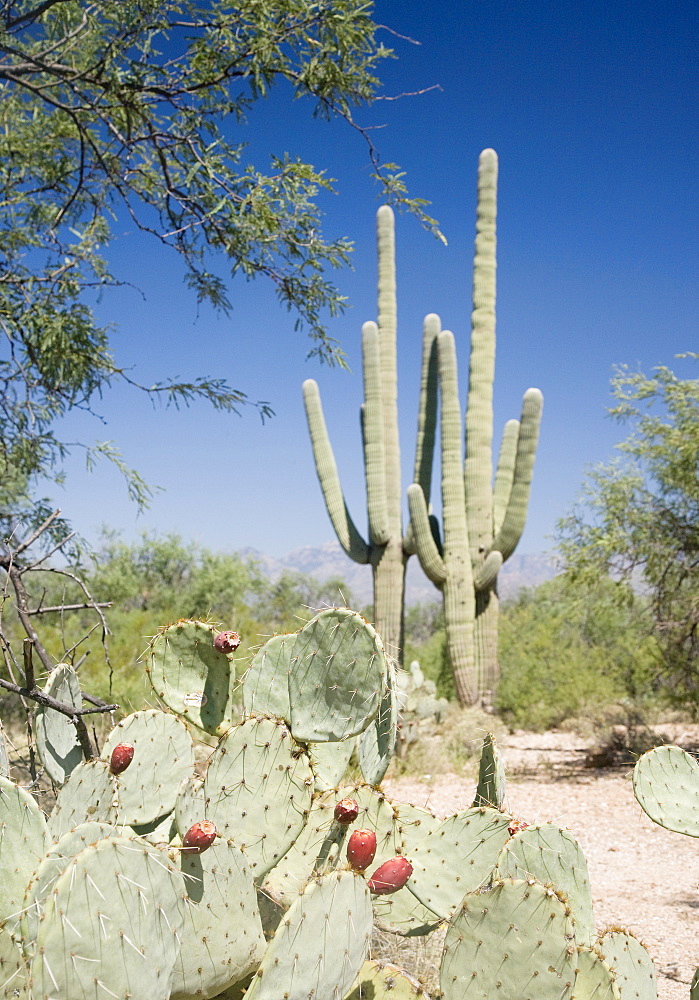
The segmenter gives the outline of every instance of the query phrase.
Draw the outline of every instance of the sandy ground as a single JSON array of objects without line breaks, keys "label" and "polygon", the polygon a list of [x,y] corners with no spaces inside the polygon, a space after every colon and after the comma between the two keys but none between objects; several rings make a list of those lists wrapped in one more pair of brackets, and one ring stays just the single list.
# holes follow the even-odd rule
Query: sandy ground
[{"label": "sandy ground", "polygon": [[[570,830],[580,843],[587,857],[598,931],[615,924],[633,932],[647,947],[657,967],[659,1000],[686,1000],[699,955],[699,843],[693,838],[669,832],[653,823],[637,805],[631,786],[631,766],[591,769],[584,766],[586,747],[580,739],[569,734],[546,733],[541,735],[521,734],[501,743],[509,770],[507,810],[528,822],[553,822]],[[474,783],[453,773],[418,779],[401,778],[384,784],[390,797],[428,806],[438,815],[445,816],[469,806],[473,800]]]}]

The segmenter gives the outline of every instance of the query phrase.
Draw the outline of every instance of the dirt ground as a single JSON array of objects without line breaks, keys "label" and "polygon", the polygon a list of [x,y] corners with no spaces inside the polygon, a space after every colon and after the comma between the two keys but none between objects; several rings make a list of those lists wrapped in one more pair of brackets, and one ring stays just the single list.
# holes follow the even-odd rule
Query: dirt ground
[{"label": "dirt ground", "polygon": [[[518,734],[500,741],[508,769],[506,809],[527,822],[553,822],[570,830],[582,846],[588,862],[598,931],[615,924],[633,932],[646,946],[657,967],[659,1000],[686,1000],[694,971],[699,961],[699,843],[695,839],[667,831],[653,823],[641,810],[633,795],[630,764],[593,768],[585,765],[590,744],[570,733]],[[442,817],[468,807],[473,799],[474,781],[454,773],[384,782],[388,796],[428,807]],[[669,732],[673,742],[697,744],[697,729]]]}]

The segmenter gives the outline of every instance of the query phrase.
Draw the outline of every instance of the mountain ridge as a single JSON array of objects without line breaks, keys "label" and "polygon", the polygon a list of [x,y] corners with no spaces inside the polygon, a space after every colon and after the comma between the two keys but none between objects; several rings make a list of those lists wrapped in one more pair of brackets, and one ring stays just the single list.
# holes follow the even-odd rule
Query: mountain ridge
[{"label": "mountain ridge", "polygon": [[[348,587],[357,606],[364,606],[372,602],[372,589],[371,568],[354,562],[348,558],[336,540],[331,540],[319,546],[304,546],[277,558],[248,547],[239,551],[240,556],[254,559],[264,573],[274,582],[286,571],[297,571],[313,577],[322,583],[334,579],[342,580]],[[513,598],[523,587],[534,587],[554,577],[559,571],[557,553],[551,552],[513,554],[503,567],[499,575],[499,593],[502,598]],[[409,560],[406,582],[406,601],[407,605],[438,600],[439,592],[423,573],[416,557]]]}]

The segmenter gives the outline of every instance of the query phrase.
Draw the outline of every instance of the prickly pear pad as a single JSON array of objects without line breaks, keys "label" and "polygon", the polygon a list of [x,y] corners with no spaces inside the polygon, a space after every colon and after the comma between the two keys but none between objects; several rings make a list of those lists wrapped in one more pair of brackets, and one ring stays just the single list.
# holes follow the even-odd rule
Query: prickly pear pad
[{"label": "prickly pear pad", "polygon": [[117,830],[108,824],[98,823],[86,823],[80,825],[60,838],[58,842],[52,845],[40,862],[33,877],[26,888],[20,925],[25,949],[28,955],[32,955],[42,915],[44,911],[46,898],[72,859],[83,850],[102,839],[119,835]]},{"label": "prickly pear pad", "polygon": [[256,969],[263,956],[265,944],[252,876],[242,853],[230,843],[219,839],[203,854],[180,853],[179,866],[185,881],[188,897],[181,937],[181,947],[173,975],[171,1000],[186,1000],[191,997],[214,997]]},{"label": "prickly pear pad", "polygon": [[509,837],[508,824],[511,817],[494,809],[472,808],[447,819],[415,846],[410,857],[415,872],[408,883],[409,890],[426,906],[442,919],[449,919],[455,911],[465,894],[478,888],[489,878],[502,848]]},{"label": "prickly pear pad", "polygon": [[25,888],[45,851],[48,842],[45,819],[33,797],[27,792],[8,779],[0,776],[0,921],[17,914],[21,907]]},{"label": "prickly pear pad", "polygon": [[387,657],[386,681],[378,711],[373,721],[358,740],[359,761],[363,779],[371,785],[378,786],[385,775],[393,755],[397,737],[398,705],[396,695],[396,668],[393,660]]},{"label": "prickly pear pad", "polygon": [[384,964],[373,960],[369,960],[364,963],[350,993],[346,995],[345,1000],[429,1000],[428,994],[424,992],[418,981],[396,966],[391,964]]},{"label": "prickly pear pad", "polygon": [[479,767],[479,778],[475,798],[473,803],[474,807],[488,806],[498,809],[502,808],[505,796],[506,788],[505,766],[494,736],[489,732],[484,738]]},{"label": "prickly pear pad", "polygon": [[321,612],[298,632],[293,648],[289,685],[291,708],[291,730],[296,739],[306,742],[338,741],[363,732],[370,724],[377,712],[386,681],[386,660],[382,644],[376,632],[361,616],[348,609],[337,608]]},{"label": "prickly pear pad", "polygon": [[[36,742],[38,754],[49,778],[57,785],[62,785],[75,767],[82,762],[83,757],[75,727],[65,715],[45,706],[39,706],[36,713]],[[59,664],[50,674],[44,690],[45,694],[63,703],[75,706],[76,710],[82,708],[82,698],[79,679],[74,669],[69,664]]]},{"label": "prickly pear pad", "polygon": [[587,862],[579,845],[571,834],[552,824],[531,825],[518,832],[506,843],[497,860],[495,877],[500,878],[506,877],[524,879],[533,877],[543,884],[551,884],[567,897],[574,919],[576,942],[581,945],[591,945],[595,937],[592,901]]},{"label": "prickly pear pad", "polygon": [[636,762],[633,773],[633,787],[637,801],[652,820],[666,829],[699,838],[699,764],[693,756],[678,747],[672,746],[660,746],[646,753]]},{"label": "prickly pear pad", "polygon": [[505,880],[466,895],[447,932],[440,974],[440,984],[445,1000],[471,1000],[497,997],[501,1000],[571,1000],[577,955],[567,906],[555,892],[533,881]]},{"label": "prickly pear pad", "polygon": [[87,822],[116,823],[117,779],[110,773],[108,762],[98,759],[81,763],[73,771],[66,782],[59,791],[54,807],[47,824],[49,835],[54,843],[78,825]]},{"label": "prickly pear pad", "polygon": [[290,723],[291,715],[289,696],[289,676],[293,646],[297,633],[274,635],[255,655],[244,677],[243,686],[243,702],[246,715],[255,713],[279,717]]},{"label": "prickly pear pad", "polygon": [[214,821],[221,837],[234,840],[235,845],[244,851],[256,880],[272,868],[289,849],[304,826],[311,803],[314,778],[307,756],[293,741],[286,726],[279,722],[264,718],[253,718],[235,727],[221,740],[210,761],[203,787],[206,814],[204,818]]},{"label": "prickly pear pad", "polygon": [[0,997],[4,1000],[30,1000],[30,987],[29,968],[23,956],[20,945],[15,941],[9,926],[0,922]]},{"label": "prickly pear pad", "polygon": [[272,940],[268,945],[259,970],[246,994],[246,1000],[306,1000],[310,997],[326,1000],[343,1000],[362,966],[369,948],[372,924],[372,913],[368,890],[362,877],[347,871],[336,871],[309,883],[282,919]]},{"label": "prickly pear pad", "polygon": [[219,631],[212,625],[201,621],[183,619],[161,630],[152,640],[147,652],[148,664],[146,668],[152,687],[160,699],[174,712],[204,731],[214,735],[222,735],[232,723],[230,697],[233,654],[226,654],[214,648],[214,640]]},{"label": "prickly pear pad", "polygon": [[136,839],[112,838],[89,847],[72,860],[48,898],[45,916],[40,926],[36,944],[36,953],[31,965],[34,995],[60,1000],[94,1000],[98,996],[129,997],[151,1000],[169,1000],[172,973],[179,951],[178,939],[184,920],[184,886],[182,876],[161,852]]},{"label": "prickly pear pad", "polygon": [[576,969],[572,1000],[620,1000],[621,995],[616,983],[615,976],[607,962],[593,949],[586,947],[579,947],[577,956]]},{"label": "prickly pear pad", "polygon": [[109,762],[113,749],[120,743],[129,743],[135,747],[134,757],[128,769],[117,777],[119,822],[133,826],[151,823],[173,810],[180,782],[191,773],[194,762],[194,752],[191,738],[183,722],[176,717],[154,709],[136,712],[126,717],[112,730],[103,747],[102,758]]},{"label": "prickly pear pad", "polygon": [[599,941],[599,948],[605,960],[613,970],[622,1000],[657,1000],[657,981],[652,960],[643,945],[630,933],[615,931],[604,935]]}]

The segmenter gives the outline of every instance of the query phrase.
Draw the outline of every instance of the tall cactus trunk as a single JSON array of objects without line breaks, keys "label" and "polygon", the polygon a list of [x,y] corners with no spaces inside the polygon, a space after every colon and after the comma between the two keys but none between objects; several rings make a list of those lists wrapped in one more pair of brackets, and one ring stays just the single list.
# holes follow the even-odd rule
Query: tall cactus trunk
[{"label": "tall cactus trunk", "polygon": [[405,575],[408,557],[404,554],[401,540],[392,539],[384,546],[372,549],[371,561],[373,576],[374,610],[374,625],[382,639],[387,652],[401,662],[404,643],[404,605]]},{"label": "tall cactus trunk", "polygon": [[475,654],[478,673],[478,696],[484,704],[490,705],[494,700],[499,681],[498,637],[499,599],[496,590],[477,591],[476,598],[474,633]]}]

